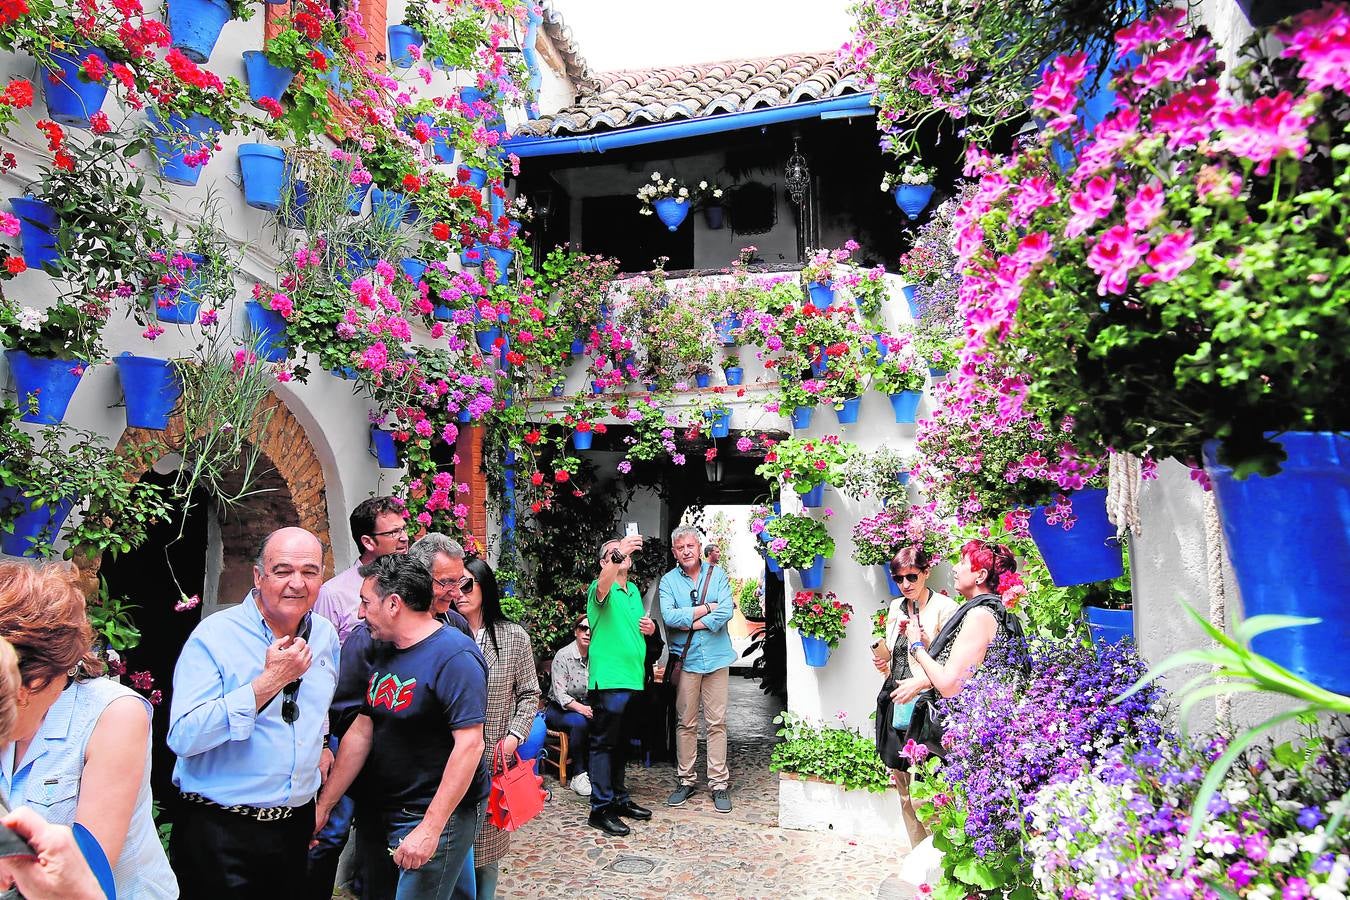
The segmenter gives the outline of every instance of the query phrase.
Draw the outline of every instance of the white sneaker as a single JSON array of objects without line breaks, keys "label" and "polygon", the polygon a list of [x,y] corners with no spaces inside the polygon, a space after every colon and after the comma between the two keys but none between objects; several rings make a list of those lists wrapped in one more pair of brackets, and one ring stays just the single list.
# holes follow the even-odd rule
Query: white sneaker
[{"label": "white sneaker", "polygon": [[588,774],[584,772],[572,778],[569,782],[569,786],[578,796],[589,797],[592,791],[590,780]]}]

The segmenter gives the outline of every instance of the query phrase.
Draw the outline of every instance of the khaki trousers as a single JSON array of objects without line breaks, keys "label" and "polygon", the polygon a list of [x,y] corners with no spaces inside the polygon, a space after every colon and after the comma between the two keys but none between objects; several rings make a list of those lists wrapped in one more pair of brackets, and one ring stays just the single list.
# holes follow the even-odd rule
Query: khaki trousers
[{"label": "khaki trousers", "polygon": [[912,848],[922,842],[929,834],[924,824],[917,817],[910,791],[910,786],[912,778],[910,772],[906,770],[891,770],[893,778],[899,792],[902,809],[902,816]]},{"label": "khaki trousers", "polygon": [[692,785],[696,782],[695,767],[698,738],[698,720],[700,708],[707,723],[707,772],[710,789],[715,790],[727,789],[729,785],[726,721],[729,683],[729,667],[724,667],[712,673],[700,675],[687,671],[682,672],[676,697],[677,731],[676,737],[677,775],[681,784]]}]

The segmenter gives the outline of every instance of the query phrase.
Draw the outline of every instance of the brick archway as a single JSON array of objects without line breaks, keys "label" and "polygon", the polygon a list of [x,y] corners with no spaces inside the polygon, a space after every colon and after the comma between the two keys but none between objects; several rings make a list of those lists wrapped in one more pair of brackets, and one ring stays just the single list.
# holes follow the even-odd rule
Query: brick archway
[{"label": "brick archway", "polygon": [[[275,392],[269,392],[262,402],[259,418],[266,418],[267,424],[260,430],[255,427],[248,437],[271,461],[277,474],[288,489],[298,517],[296,524],[316,535],[322,542],[325,580],[333,575],[334,569],[324,477],[321,463],[302,425]],[[118,443],[118,450],[133,450],[157,447],[163,449],[161,455],[175,452],[184,445],[184,426],[181,414],[174,414],[166,431],[160,431],[127,427]],[[97,575],[102,559],[77,554],[76,561],[86,585],[97,591]]]}]

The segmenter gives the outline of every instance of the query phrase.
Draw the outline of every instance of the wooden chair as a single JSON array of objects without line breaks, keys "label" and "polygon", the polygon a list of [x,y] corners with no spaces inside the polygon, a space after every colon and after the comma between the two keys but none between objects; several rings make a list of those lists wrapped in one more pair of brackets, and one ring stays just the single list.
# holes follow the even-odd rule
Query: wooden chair
[{"label": "wooden chair", "polygon": [[[540,757],[540,764],[545,770],[552,767],[562,787],[567,787],[568,783],[567,767],[568,761],[568,735],[564,732],[549,729],[546,733],[545,751]],[[557,750],[557,762],[553,761],[549,755],[548,750]]]}]

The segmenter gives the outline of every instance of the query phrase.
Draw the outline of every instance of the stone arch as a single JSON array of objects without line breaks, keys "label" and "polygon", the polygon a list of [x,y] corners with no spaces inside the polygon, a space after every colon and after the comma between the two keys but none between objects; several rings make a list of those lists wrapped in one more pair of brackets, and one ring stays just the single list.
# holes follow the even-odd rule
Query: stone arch
[{"label": "stone arch", "polygon": [[[321,462],[301,423],[274,391],[269,391],[260,408],[259,418],[267,423],[259,429],[256,421],[248,439],[270,459],[277,474],[288,490],[298,516],[297,524],[315,534],[323,544],[324,578],[333,576],[334,563],[330,533],[325,481]],[[176,452],[184,444],[184,423],[181,413],[175,412],[166,431],[127,427],[117,445],[117,451],[133,451],[158,447],[164,454]],[[102,559],[78,553],[75,560],[86,585],[97,591],[97,575]],[[143,469],[133,476],[139,478],[157,459],[150,458]]]}]

